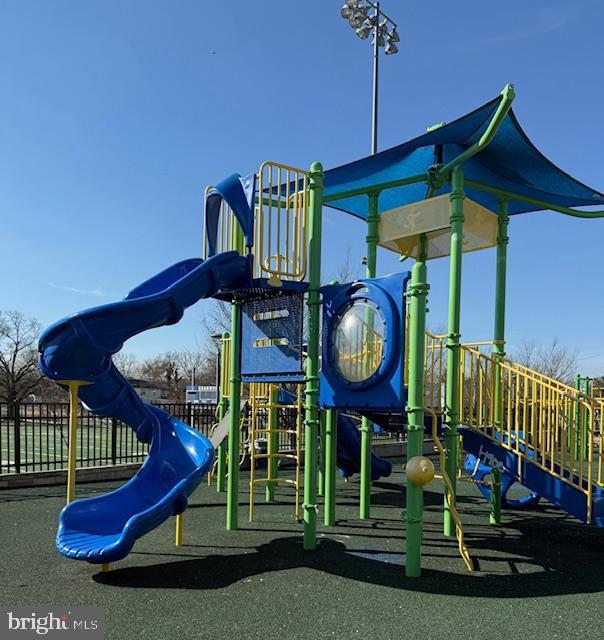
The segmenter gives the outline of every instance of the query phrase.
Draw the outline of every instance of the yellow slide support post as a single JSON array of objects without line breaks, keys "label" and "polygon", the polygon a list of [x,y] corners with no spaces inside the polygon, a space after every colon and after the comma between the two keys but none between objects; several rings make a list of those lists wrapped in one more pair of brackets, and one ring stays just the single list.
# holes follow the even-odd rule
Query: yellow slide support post
[{"label": "yellow slide support post", "polygon": [[67,505],[75,499],[76,468],[77,446],[78,399],[79,387],[90,384],[91,382],[75,380],[58,381],[58,383],[69,387],[69,420],[68,445],[67,493],[66,501]]}]

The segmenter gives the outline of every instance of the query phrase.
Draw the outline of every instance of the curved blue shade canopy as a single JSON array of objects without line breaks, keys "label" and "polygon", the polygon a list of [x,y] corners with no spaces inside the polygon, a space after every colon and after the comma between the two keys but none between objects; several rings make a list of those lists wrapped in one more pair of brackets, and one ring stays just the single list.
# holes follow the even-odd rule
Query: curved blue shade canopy
[{"label": "curved blue shade canopy", "polygon": [[[531,142],[520,126],[514,113],[510,109],[490,144],[477,154],[464,162],[462,167],[466,181],[465,191],[468,197],[493,211],[497,211],[497,196],[473,187],[468,182],[475,181],[491,187],[564,207],[578,207],[604,204],[604,194],[576,180],[547,159]],[[366,158],[326,171],[324,198],[356,189],[366,188],[420,174],[426,174],[434,164],[446,164],[477,142],[485,132],[499,105],[501,98],[496,98],[469,114],[407,142]],[[424,181],[402,186],[398,186],[381,191],[378,204],[378,213],[424,199],[427,194],[427,185]],[[363,218],[368,216],[368,197],[363,194],[327,202],[327,205]],[[517,214],[544,209],[542,207],[519,200],[509,199],[509,214]],[[450,192],[450,184],[446,182],[434,195]]]}]

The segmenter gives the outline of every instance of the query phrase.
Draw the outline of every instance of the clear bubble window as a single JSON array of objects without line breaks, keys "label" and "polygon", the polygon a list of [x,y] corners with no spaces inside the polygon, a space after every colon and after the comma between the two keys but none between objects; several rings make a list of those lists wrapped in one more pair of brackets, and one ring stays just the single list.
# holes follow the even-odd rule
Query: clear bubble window
[{"label": "clear bubble window", "polygon": [[341,377],[345,380],[352,383],[359,383],[367,380],[373,376],[379,368],[382,361],[386,326],[380,311],[372,304],[363,300],[358,300],[352,302],[338,318],[332,331],[332,351],[333,365]]}]

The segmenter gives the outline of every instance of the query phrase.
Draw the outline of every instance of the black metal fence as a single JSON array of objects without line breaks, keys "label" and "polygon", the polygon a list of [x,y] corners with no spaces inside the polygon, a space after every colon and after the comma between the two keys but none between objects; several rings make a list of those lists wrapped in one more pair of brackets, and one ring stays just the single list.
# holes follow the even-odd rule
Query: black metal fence
[{"label": "black metal fence", "polygon": [[[67,467],[69,424],[69,403],[21,403],[12,407],[0,402],[0,474],[61,470]],[[80,406],[78,416],[77,467],[90,467],[143,462],[149,447],[138,441],[132,429],[115,418],[100,417],[89,412]],[[207,436],[215,422],[215,404],[195,404],[171,403],[157,405]]]},{"label": "black metal fence", "polygon": [[[69,425],[69,403],[21,403],[11,408],[5,403],[0,403],[0,474],[24,473],[67,469]],[[78,468],[143,462],[149,446],[138,441],[133,430],[117,419],[98,416],[87,411],[80,405],[78,413],[78,431],[76,456]],[[199,404],[170,403],[156,405],[207,436],[216,421],[214,404]],[[401,433],[380,432],[371,434],[373,443],[399,441],[406,437]],[[280,449],[287,450],[295,447],[295,438],[283,433],[279,445]],[[281,418],[293,429],[295,425],[295,412],[283,408]]]}]

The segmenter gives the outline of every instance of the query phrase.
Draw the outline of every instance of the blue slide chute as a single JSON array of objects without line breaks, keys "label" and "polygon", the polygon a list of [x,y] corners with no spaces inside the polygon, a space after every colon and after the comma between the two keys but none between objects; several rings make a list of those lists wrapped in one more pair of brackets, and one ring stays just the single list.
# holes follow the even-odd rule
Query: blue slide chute
[{"label": "blue slide chute", "polygon": [[[361,434],[358,429],[352,418],[343,414],[338,414],[337,433],[337,464],[345,478],[360,472],[361,468]],[[371,480],[375,481],[381,478],[391,476],[392,468],[391,462],[372,453],[371,456]]]},{"label": "blue slide chute", "polygon": [[67,505],[60,514],[56,545],[62,555],[95,563],[110,563],[125,557],[137,539],[158,526],[168,518],[185,510],[189,496],[209,469],[214,459],[213,446],[207,438],[162,410],[143,402],[113,363],[112,356],[120,350],[127,339],[152,328],[178,323],[187,307],[224,289],[237,288],[248,284],[248,261],[236,252],[225,252],[207,260],[193,259],[179,262],[133,289],[124,300],[90,309],[65,318],[45,331],[39,343],[39,365],[44,374],[56,381],[80,380],[90,383],[79,388],[80,400],[95,414],[119,419],[131,427],[140,441],[150,443],[149,455],[137,474],[121,488],[103,495],[75,501]]}]

